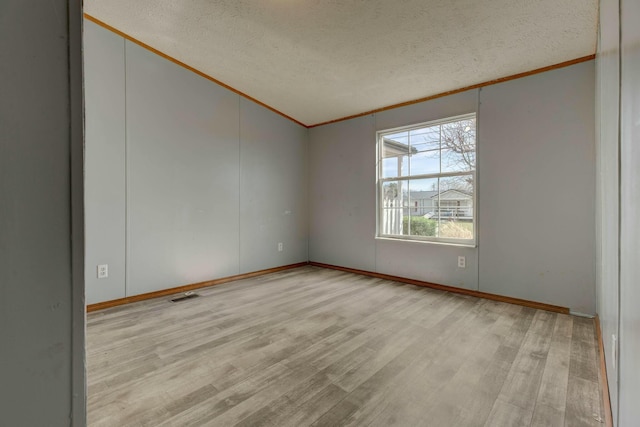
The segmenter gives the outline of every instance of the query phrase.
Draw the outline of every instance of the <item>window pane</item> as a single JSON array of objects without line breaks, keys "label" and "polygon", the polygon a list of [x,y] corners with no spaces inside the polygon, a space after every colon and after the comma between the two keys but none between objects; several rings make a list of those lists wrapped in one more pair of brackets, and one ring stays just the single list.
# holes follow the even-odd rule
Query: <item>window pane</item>
[{"label": "window pane", "polygon": [[444,238],[463,239],[473,239],[474,234],[473,225],[474,210],[473,201],[473,192],[474,186],[473,175],[463,175],[465,176],[442,178],[440,180],[440,191],[438,195],[437,208],[438,218],[438,237]]},{"label": "window pane", "polygon": [[382,163],[381,178],[390,178],[404,176],[409,176],[409,160],[408,156],[397,156],[399,157],[394,157],[382,159]]},{"label": "window pane", "polygon": [[474,117],[470,119],[467,119],[450,122],[442,124],[441,132],[442,144],[450,143],[454,141],[458,141],[458,143],[464,142],[468,143],[475,140],[475,132],[476,128],[475,124],[476,122]]},{"label": "window pane", "polygon": [[381,202],[380,227],[381,234],[392,235],[400,235],[405,234],[409,231],[403,229],[403,193],[406,193],[406,188],[403,192],[403,186],[407,186],[406,182],[400,181],[395,181],[391,182],[386,182],[382,185],[380,198]]},{"label": "window pane", "polygon": [[438,237],[444,238],[455,239],[473,239],[473,222],[464,220],[441,220],[438,229],[439,233]]},{"label": "window pane", "polygon": [[[382,189],[381,199],[385,201],[396,200],[400,201],[402,192],[401,191],[401,186],[404,182],[394,181],[389,181],[382,184]],[[394,207],[392,206],[383,206],[386,207]],[[398,203],[398,208],[400,205]]]},{"label": "window pane", "polygon": [[410,139],[411,147],[419,152],[437,149],[440,149],[440,125],[430,127],[417,129],[410,131]]},{"label": "window pane", "polygon": [[465,193],[471,195],[473,194],[474,187],[473,174],[467,174],[469,175],[464,175],[452,177],[440,178],[439,186],[440,194],[440,199],[446,198],[443,196],[447,190],[454,190]]},{"label": "window pane", "polygon": [[410,151],[409,142],[408,131],[401,134],[384,135],[382,139],[383,146],[382,157],[384,158],[391,157],[395,157],[404,155],[408,155]]},{"label": "window pane", "polygon": [[406,144],[408,144],[409,132],[410,131],[400,131],[395,133],[385,134],[384,136],[385,138]]},{"label": "window pane", "polygon": [[382,138],[382,164],[381,177],[385,178],[403,176],[408,176],[409,172],[409,156],[411,151],[409,145],[409,139],[408,132],[403,132],[390,135],[387,135]]},{"label": "window pane", "polygon": [[445,149],[441,151],[442,161],[442,172],[454,172],[471,171],[475,169],[475,152],[462,151],[458,150]]},{"label": "window pane", "polygon": [[443,172],[450,171],[466,171],[475,169],[475,144],[476,140],[475,133],[475,119],[468,119],[447,123],[442,125]]},{"label": "window pane", "polygon": [[434,205],[434,198],[437,194],[438,178],[427,179],[409,180],[409,187],[408,196],[409,202],[404,221],[406,229],[408,227],[410,235],[421,236],[435,237],[437,221],[433,219],[435,206]]},{"label": "window pane", "polygon": [[440,150],[436,150],[432,151],[421,152],[414,154],[410,157],[410,174],[415,175],[439,173],[440,171]]}]

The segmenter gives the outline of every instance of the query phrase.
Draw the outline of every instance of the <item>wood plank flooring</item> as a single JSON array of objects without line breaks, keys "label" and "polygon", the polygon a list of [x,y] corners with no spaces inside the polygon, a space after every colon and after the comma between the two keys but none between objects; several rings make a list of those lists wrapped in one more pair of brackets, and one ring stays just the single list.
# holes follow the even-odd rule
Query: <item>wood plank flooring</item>
[{"label": "wood plank flooring", "polygon": [[90,426],[391,426],[600,426],[604,417],[598,381],[598,362],[594,326],[591,320],[310,266],[198,290],[200,297],[175,303],[165,297],[90,313],[87,322],[88,417]]}]

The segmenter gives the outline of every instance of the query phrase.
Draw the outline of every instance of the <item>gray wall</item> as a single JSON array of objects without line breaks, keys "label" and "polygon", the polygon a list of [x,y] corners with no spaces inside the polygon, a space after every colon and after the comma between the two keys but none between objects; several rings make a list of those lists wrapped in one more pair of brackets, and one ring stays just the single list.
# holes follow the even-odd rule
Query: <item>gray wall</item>
[{"label": "gray wall", "polygon": [[[492,86],[333,124],[310,129],[309,201],[310,205],[310,260],[325,263],[384,273],[564,306],[581,313],[595,314],[595,221],[594,217],[595,171],[594,129],[594,61],[572,66]],[[375,239],[375,131],[474,111],[478,112],[478,248]],[[467,268],[456,267],[459,254],[467,257]]]},{"label": "gray wall", "polygon": [[310,129],[309,166],[309,201],[310,227],[309,258],[313,261],[370,271],[375,271],[375,138],[374,116],[365,116],[355,119]]},{"label": "gray wall", "polygon": [[619,400],[619,426],[637,425],[640,418],[640,230],[640,144],[640,29],[637,19],[640,15],[640,0],[622,0],[620,14],[621,20],[621,95],[620,128],[621,132],[620,151],[621,228],[620,249],[620,283]]},{"label": "gray wall", "polygon": [[[244,98],[240,99],[240,273],[257,271],[277,265],[284,265],[308,261],[308,210],[307,187],[308,132],[306,128],[293,124],[287,119]],[[276,251],[278,243],[283,243],[283,252]]]},{"label": "gray wall", "polygon": [[[619,337],[619,313],[618,309],[619,289],[619,204],[620,200],[619,185],[619,108],[620,94],[619,63],[620,59],[619,40],[619,5],[617,0],[601,2],[600,13],[599,52],[597,60],[597,101],[596,105],[597,117],[596,123],[597,135],[597,202],[596,206],[597,268],[596,284],[597,298],[597,311],[601,325],[611,403],[612,408],[618,408],[618,387],[617,364],[612,353],[613,336]],[[613,410],[613,418],[617,421],[617,410]]]},{"label": "gray wall", "polygon": [[[600,6],[600,24],[598,54],[598,98],[597,102],[598,120],[598,193],[597,227],[598,235],[598,256],[597,307],[602,329],[611,403],[615,426],[635,426],[640,418],[640,338],[640,286],[640,266],[638,262],[640,234],[640,142],[640,31],[635,18],[640,15],[640,0],[602,0]],[[617,346],[613,340],[613,335],[617,336]]]},{"label": "gray wall", "polygon": [[139,46],[126,41],[127,179],[127,295],[134,295],[236,274],[239,269],[238,249],[239,163],[238,125],[239,96]]},{"label": "gray wall", "polygon": [[[86,20],[85,50],[87,98],[87,159],[87,303],[94,303],[308,260],[307,167],[307,129],[262,107]],[[109,264],[109,278],[97,280],[96,269],[97,264]],[[285,246],[281,253],[276,249],[279,241]]]},{"label": "gray wall", "polygon": [[594,131],[595,77],[594,61],[482,88],[480,95],[479,132],[479,195],[480,287],[482,291],[564,306],[576,312],[593,315],[595,311],[595,139]]},{"label": "gray wall", "polygon": [[[125,162],[125,95],[124,40],[115,34],[104,31],[93,22],[84,20],[84,45],[95,47],[84,50],[84,65],[86,124],[86,140],[90,142],[85,146],[85,214],[86,220],[85,253],[87,298],[89,302],[117,299],[125,294],[125,198],[126,179]],[[109,278],[97,280],[97,264],[109,264]]]},{"label": "gray wall", "polygon": [[37,5],[19,0],[3,0],[0,8],[0,176],[0,424],[14,426],[64,426],[85,424],[84,357],[84,320],[82,176],[82,92],[80,46],[81,5],[77,1],[55,0]]}]

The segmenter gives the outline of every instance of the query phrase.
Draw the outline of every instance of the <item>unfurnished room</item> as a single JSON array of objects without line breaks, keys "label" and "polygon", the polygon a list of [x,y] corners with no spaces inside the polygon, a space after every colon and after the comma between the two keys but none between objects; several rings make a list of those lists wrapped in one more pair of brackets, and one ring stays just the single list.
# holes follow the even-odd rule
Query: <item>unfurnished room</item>
[{"label": "unfurnished room", "polygon": [[640,58],[639,0],[253,1],[3,0],[0,10],[0,426],[608,426],[640,426]]}]

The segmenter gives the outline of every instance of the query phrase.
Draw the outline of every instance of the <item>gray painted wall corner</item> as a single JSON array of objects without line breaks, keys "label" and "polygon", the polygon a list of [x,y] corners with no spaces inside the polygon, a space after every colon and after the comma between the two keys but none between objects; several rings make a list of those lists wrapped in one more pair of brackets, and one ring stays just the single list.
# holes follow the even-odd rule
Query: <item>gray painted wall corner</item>
[{"label": "gray painted wall corner", "polygon": [[[87,150],[87,287],[89,304],[308,260],[308,130],[121,37],[86,20]],[[109,279],[96,279],[97,264],[109,264]],[[283,251],[276,250],[279,242],[283,242]]]},{"label": "gray painted wall corner", "polygon": [[27,2],[8,0],[3,2],[0,21],[0,116],[0,339],[2,343],[0,371],[0,412],[3,425],[85,425],[84,316],[82,177],[82,80],[80,3],[76,1],[54,0],[36,7]]}]

